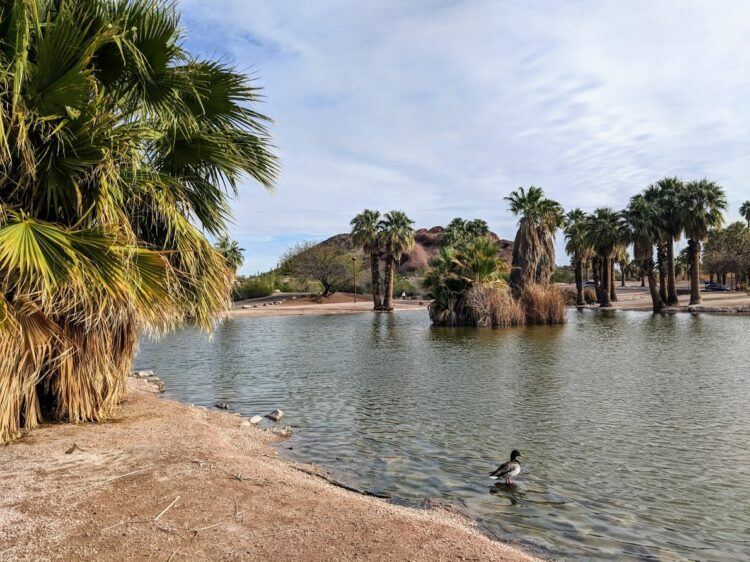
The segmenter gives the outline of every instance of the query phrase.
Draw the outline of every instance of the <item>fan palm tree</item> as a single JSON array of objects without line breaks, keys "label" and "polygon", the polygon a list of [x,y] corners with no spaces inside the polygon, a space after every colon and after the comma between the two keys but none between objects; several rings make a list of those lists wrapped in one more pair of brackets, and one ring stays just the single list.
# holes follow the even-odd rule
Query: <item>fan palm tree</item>
[{"label": "fan palm tree", "polygon": [[413,221],[402,211],[392,211],[385,214],[380,223],[380,245],[385,252],[386,257],[385,262],[386,288],[383,308],[386,312],[393,310],[393,288],[395,271],[403,253],[411,249],[414,244],[414,236]]},{"label": "fan palm tree", "polygon": [[617,262],[620,268],[621,276],[621,287],[625,287],[626,273],[627,272],[630,260],[626,245],[622,244],[616,248],[613,257],[613,263]]},{"label": "fan palm tree", "polygon": [[601,307],[611,307],[611,277],[612,271],[611,266],[613,253],[618,246],[622,244],[625,232],[621,215],[609,208],[598,208],[584,220],[584,236],[587,242],[597,253],[601,261],[602,280],[601,301]]},{"label": "fan palm tree", "polygon": [[750,201],[745,201],[740,207],[739,211],[741,215],[745,220],[747,222],[747,226],[750,227]]},{"label": "fan palm tree", "polygon": [[237,242],[225,235],[220,237],[214,246],[219,253],[223,256],[234,274],[242,265],[244,261],[244,255],[243,257],[244,248],[240,248]]},{"label": "fan palm tree", "polygon": [[269,120],[254,110],[259,91],[240,73],[220,62],[196,59],[184,49],[174,2],[149,0],[0,0],[0,168],[0,410],[0,443],[18,436],[21,429],[36,426],[43,410],[61,421],[94,421],[109,417],[122,394],[140,333],[171,329],[191,319],[207,329],[214,323],[216,314],[227,307],[233,276],[222,256],[203,235],[224,235],[230,210],[229,197],[246,174],[270,190],[278,169],[266,127]]},{"label": "fan palm tree", "polygon": [[572,263],[574,267],[576,290],[576,306],[582,306],[586,305],[583,290],[583,269],[584,265],[590,258],[592,250],[584,234],[584,230],[583,225],[587,215],[580,209],[576,208],[566,214],[566,223],[564,229],[564,233],[566,241],[566,252],[571,258]]},{"label": "fan palm tree", "polygon": [[543,190],[532,185],[527,191],[521,186],[504,199],[510,203],[509,209],[516,216],[520,217],[518,230],[514,242],[510,283],[517,295],[527,283],[548,284],[555,267],[554,237],[557,230],[564,225],[564,209],[556,202],[546,197]]},{"label": "fan palm tree", "polygon": [[681,193],[685,185],[676,177],[667,177],[656,182],[658,208],[662,215],[666,238],[664,246],[666,251],[666,272],[667,276],[666,299],[666,304],[670,306],[678,305],[679,301],[676,291],[675,259],[674,244],[680,239],[683,229],[682,215],[679,203]]},{"label": "fan palm tree", "polygon": [[642,194],[638,194],[630,199],[629,205],[623,213],[628,231],[628,239],[633,243],[635,259],[639,262],[640,269],[647,279],[652,302],[653,311],[658,312],[664,309],[665,304],[660,295],[654,270],[653,250],[654,246],[658,241],[663,239],[664,233],[661,222],[661,214],[655,203],[649,200]]},{"label": "fan palm tree", "polygon": [[383,306],[380,293],[380,269],[379,265],[380,241],[380,213],[377,211],[366,209],[353,218],[350,224],[352,228],[351,233],[353,244],[361,249],[370,256],[371,274],[371,282],[374,310],[381,310]]},{"label": "fan palm tree", "polygon": [[710,229],[722,227],[724,220],[724,212],[727,207],[727,201],[724,189],[714,182],[704,179],[687,183],[680,195],[679,203],[685,234],[688,238],[688,247],[691,261],[690,270],[691,298],[689,303],[693,305],[702,303],[700,291],[700,276],[701,244],[707,237]]},{"label": "fan palm tree", "polygon": [[658,278],[660,298],[666,303],[668,302],[667,280],[668,276],[668,256],[666,226],[664,223],[665,214],[661,199],[661,191],[657,185],[653,184],[644,189],[643,195],[646,199],[654,204],[655,208],[659,214],[662,227],[663,239],[656,242],[656,266],[659,274]]}]

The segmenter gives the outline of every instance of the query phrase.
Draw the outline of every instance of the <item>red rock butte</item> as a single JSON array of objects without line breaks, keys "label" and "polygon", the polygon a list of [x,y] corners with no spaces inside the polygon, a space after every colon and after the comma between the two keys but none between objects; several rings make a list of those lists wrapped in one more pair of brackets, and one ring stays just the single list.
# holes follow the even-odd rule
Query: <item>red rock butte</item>
[{"label": "red rock butte", "polygon": [[[416,231],[414,247],[403,255],[400,261],[399,271],[405,273],[416,272],[427,268],[432,257],[437,254],[441,246],[440,235],[445,229],[441,226],[435,226],[429,229],[423,228]],[[501,257],[509,264],[511,263],[513,242],[509,240],[499,238],[494,232],[490,232],[487,236],[498,245]],[[322,242],[322,244],[338,244],[347,249],[353,249],[353,245],[349,234],[338,234]]]}]

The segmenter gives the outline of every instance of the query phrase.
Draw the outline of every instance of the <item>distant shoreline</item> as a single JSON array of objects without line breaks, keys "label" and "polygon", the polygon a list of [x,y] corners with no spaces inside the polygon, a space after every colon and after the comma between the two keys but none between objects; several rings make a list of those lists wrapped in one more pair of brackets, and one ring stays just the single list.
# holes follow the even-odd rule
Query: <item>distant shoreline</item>
[{"label": "distant shoreline", "polygon": [[[358,295],[356,304],[354,300],[354,295],[349,293],[336,293],[319,304],[309,297],[287,297],[281,294],[276,298],[270,297],[262,300],[238,302],[228,313],[228,317],[257,317],[280,316],[332,315],[374,312],[372,298],[367,295]],[[395,299],[393,303],[394,311],[415,310],[426,310],[429,304],[429,300],[407,300]]]}]

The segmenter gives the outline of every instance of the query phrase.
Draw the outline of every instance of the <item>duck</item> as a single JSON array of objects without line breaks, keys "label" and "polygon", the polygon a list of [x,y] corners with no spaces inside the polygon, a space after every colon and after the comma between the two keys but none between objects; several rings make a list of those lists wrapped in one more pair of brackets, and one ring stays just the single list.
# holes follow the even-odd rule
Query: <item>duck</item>
[{"label": "duck", "polygon": [[504,479],[507,484],[513,484],[512,478],[518,475],[521,471],[521,464],[517,459],[522,455],[519,451],[514,449],[510,455],[510,461],[503,463],[494,471],[489,474],[492,479]]}]

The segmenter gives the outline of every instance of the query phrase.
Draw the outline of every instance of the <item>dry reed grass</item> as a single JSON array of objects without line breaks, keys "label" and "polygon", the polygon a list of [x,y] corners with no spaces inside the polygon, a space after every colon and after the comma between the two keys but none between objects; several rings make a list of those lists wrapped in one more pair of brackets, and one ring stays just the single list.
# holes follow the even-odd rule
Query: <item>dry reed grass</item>
[{"label": "dry reed grass", "polygon": [[566,299],[564,291],[552,285],[546,285],[528,284],[523,287],[520,297],[520,305],[524,308],[527,324],[559,324],[565,322],[566,312]]}]

